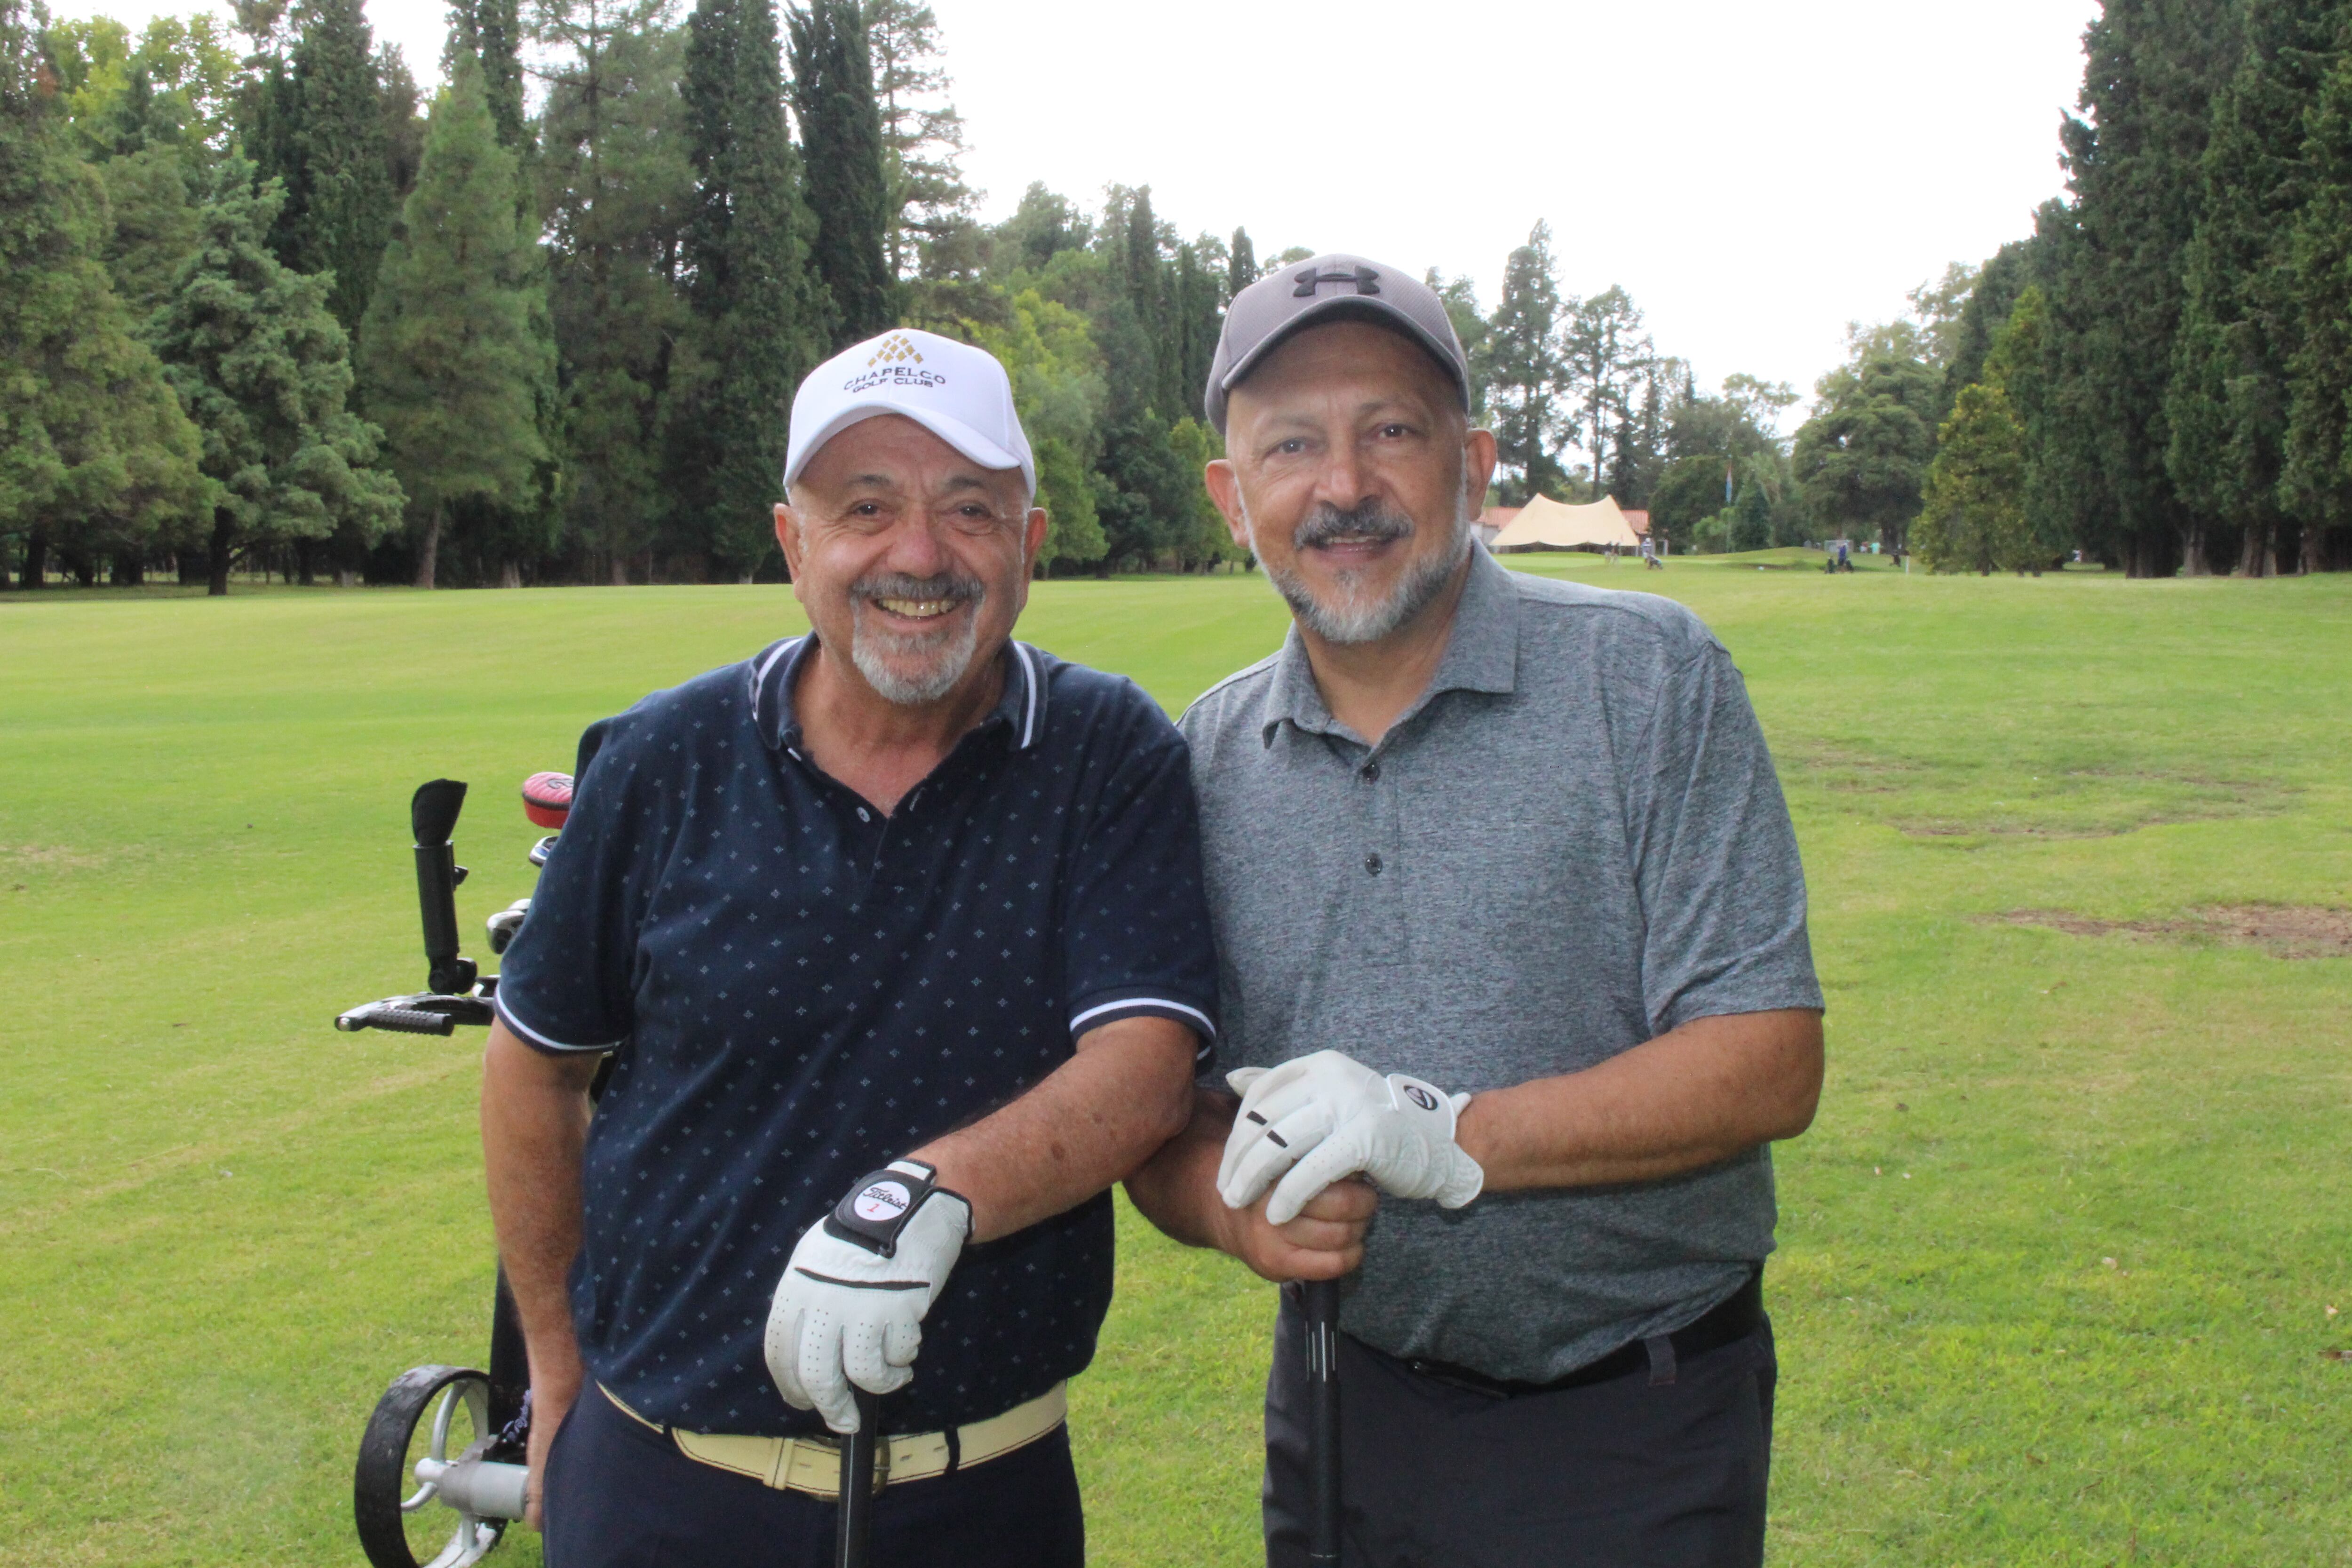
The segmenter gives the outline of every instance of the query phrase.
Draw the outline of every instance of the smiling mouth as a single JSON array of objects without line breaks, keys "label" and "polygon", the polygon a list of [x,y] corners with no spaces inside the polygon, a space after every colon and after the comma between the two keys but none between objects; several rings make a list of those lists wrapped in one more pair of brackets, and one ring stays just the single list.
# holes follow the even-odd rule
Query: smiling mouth
[{"label": "smiling mouth", "polygon": [[945,616],[959,606],[963,601],[950,598],[914,599],[883,597],[872,601],[879,607],[896,616],[911,619],[925,620]]}]

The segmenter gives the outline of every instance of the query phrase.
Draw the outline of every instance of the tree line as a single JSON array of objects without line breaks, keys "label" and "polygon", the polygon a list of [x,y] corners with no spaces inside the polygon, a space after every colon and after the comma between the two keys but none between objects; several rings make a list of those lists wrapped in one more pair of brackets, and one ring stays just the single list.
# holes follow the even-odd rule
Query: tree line
[{"label": "tree line", "polygon": [[[769,524],[793,387],[825,354],[898,322],[965,337],[1003,359],[1037,452],[1049,573],[1210,568],[1240,561],[1196,479],[1218,447],[1200,397],[1226,301],[1304,246],[1262,259],[1245,230],[1181,237],[1141,186],[1111,185],[1091,207],[1034,184],[1002,223],[979,220],[936,18],[914,0],[457,0],[432,101],[349,0],[236,0],[235,23],[161,17],[137,37],[104,19],[53,25],[24,0],[0,0],[0,574],[135,583],[158,569],[225,591],[233,568],[428,584],[747,580],[782,574]],[[1906,318],[1861,328],[1791,441],[1778,430],[1795,392],[1742,374],[1703,394],[1689,362],[1659,352],[1626,291],[1566,292],[1544,224],[1508,257],[1495,307],[1432,270],[1473,363],[1474,398],[1504,458],[1495,501],[1615,495],[1675,550],[1739,550],[1867,534],[1944,569],[2039,569],[2077,551],[2137,574],[2332,569],[2347,564],[2352,142],[2347,0],[2113,0],[2088,33],[2081,110],[2061,127],[2070,190],[2040,210],[2032,235],[1915,291]]]},{"label": "tree line", "polygon": [[2109,0],[2084,37],[2086,70],[2077,109],[2060,126],[2068,194],[2039,209],[2032,235],[1913,295],[1918,319],[1862,335],[1853,363],[1823,382],[1819,413],[1797,438],[1799,478],[1821,490],[1824,519],[1868,528],[1940,570],[2036,570],[2076,552],[2140,577],[2235,572],[2252,577],[2352,568],[2352,6],[2342,0]]}]

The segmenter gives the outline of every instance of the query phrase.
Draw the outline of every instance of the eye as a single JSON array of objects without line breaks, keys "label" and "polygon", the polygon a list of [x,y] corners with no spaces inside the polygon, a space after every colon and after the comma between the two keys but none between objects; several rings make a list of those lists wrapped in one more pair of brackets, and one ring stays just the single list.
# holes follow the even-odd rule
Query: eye
[{"label": "eye", "polygon": [[1383,439],[1397,439],[1405,437],[1411,434],[1410,426],[1401,423],[1391,422],[1379,427],[1378,434]]},{"label": "eye", "polygon": [[1306,443],[1303,437],[1292,437],[1282,442],[1274,449],[1277,455],[1299,455],[1306,450]]},{"label": "eye", "polygon": [[850,510],[850,516],[867,518],[880,516],[880,509],[878,503],[869,500],[855,503]]}]

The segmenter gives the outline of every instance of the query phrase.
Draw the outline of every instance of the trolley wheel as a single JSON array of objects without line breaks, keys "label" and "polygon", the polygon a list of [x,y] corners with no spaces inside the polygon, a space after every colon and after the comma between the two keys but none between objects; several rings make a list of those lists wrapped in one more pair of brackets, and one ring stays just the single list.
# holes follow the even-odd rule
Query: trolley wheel
[{"label": "trolley wheel", "polygon": [[488,1426],[488,1381],[478,1370],[429,1364],[410,1370],[390,1384],[365,1428],[354,1473],[354,1521],[362,1547],[373,1568],[469,1568],[495,1548],[508,1521],[457,1513],[439,1500],[436,1487],[417,1481],[414,1468],[422,1458],[450,1462],[488,1448],[498,1436]]}]

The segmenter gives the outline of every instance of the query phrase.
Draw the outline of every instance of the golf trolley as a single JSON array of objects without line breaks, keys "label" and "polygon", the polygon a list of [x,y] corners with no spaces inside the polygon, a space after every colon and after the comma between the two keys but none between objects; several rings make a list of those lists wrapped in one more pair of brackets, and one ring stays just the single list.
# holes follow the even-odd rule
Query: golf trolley
[{"label": "golf trolley", "polygon": [[[366,1425],[354,1472],[354,1522],[362,1550],[373,1568],[467,1568],[495,1548],[508,1524],[524,1514],[530,1408],[527,1358],[519,1314],[501,1268],[496,1285],[487,1370],[432,1363],[411,1369],[392,1382]],[[454,891],[467,871],[456,863],[451,839],[468,786],[442,778],[419,786],[411,801],[416,879],[428,972],[426,990],[361,1005],[335,1018],[337,1028],[451,1036],[458,1026],[489,1025],[497,976],[479,976],[476,963],[461,954]],[[524,810],[534,824],[560,831],[570,806],[572,780],[566,774],[542,773],[524,783]],[[490,917],[487,927],[492,952],[504,952],[529,909],[527,898]],[[529,851],[532,866],[542,866],[557,837],[551,832]],[[600,1069],[590,1093],[601,1090],[605,1074]]]}]

